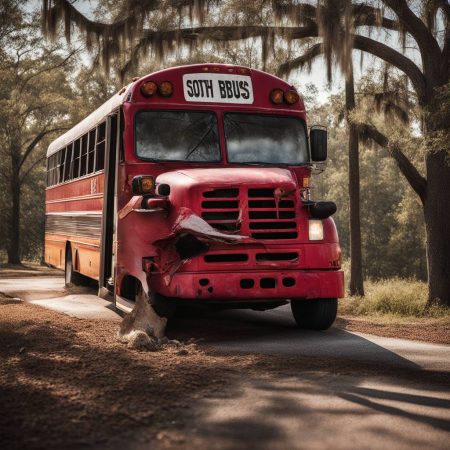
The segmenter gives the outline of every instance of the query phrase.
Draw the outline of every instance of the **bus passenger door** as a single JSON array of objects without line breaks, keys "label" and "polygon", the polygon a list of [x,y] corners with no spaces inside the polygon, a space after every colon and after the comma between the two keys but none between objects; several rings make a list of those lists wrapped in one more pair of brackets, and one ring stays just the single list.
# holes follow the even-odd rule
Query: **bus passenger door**
[{"label": "bus passenger door", "polygon": [[101,261],[100,262],[99,287],[99,296],[104,297],[109,293],[113,294],[114,286],[114,255],[113,248],[115,228],[116,204],[115,198],[117,163],[117,151],[118,143],[120,138],[119,133],[120,125],[119,123],[120,117],[117,112],[108,116],[106,124],[105,170],[104,187],[104,195],[102,217]]}]

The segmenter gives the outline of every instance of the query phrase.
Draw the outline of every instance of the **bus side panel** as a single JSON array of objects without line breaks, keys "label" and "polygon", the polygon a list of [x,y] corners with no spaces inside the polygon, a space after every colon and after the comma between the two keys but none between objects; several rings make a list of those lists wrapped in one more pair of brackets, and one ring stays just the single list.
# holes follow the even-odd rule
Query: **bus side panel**
[{"label": "bus side panel", "polygon": [[75,267],[77,271],[93,279],[98,280],[100,271],[100,241],[91,244],[89,243],[77,241],[72,241],[72,254],[75,259],[76,257],[76,265]]},{"label": "bus side panel", "polygon": [[71,246],[74,269],[82,274],[94,279],[98,279],[100,260],[100,241],[77,236],[61,235],[46,233],[45,242],[45,262],[54,267],[64,270],[65,266],[65,259],[66,243],[70,242]]},{"label": "bus side panel", "polygon": [[67,241],[71,244],[73,264],[76,271],[93,279],[99,279],[101,226],[101,215],[103,203],[103,195],[104,173],[98,172],[89,176],[53,187],[46,191],[45,257],[45,263],[63,270],[65,266],[65,255]]},{"label": "bus side panel", "polygon": [[44,255],[45,261],[48,265],[64,270],[65,258],[66,237],[60,237],[57,235],[46,233],[45,236],[45,246]]}]

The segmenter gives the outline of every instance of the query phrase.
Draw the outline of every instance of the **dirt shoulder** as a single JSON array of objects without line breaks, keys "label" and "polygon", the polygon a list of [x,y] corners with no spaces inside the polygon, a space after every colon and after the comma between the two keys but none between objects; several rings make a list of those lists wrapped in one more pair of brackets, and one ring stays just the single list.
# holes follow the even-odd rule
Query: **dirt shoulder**
[{"label": "dirt shoulder", "polygon": [[0,264],[0,278],[20,278],[24,277],[45,276],[62,276],[63,272],[60,270],[30,262],[31,263],[25,263],[21,265],[16,265]]},{"label": "dirt shoulder", "polygon": [[393,317],[384,318],[377,316],[372,316],[365,318],[348,315],[339,315],[336,321],[336,325],[340,328],[345,330],[370,334],[380,336],[422,341],[435,343],[450,344],[450,325],[438,319],[391,318]]},{"label": "dirt shoulder", "polygon": [[118,324],[113,322],[77,319],[0,295],[0,429],[0,447],[4,449],[15,448],[50,448],[97,447],[114,443],[115,438],[121,440],[135,429],[145,426],[149,428],[148,437],[155,440],[159,432],[176,423],[182,428],[196,400],[223,390],[223,377],[232,378],[233,374],[226,371],[233,366],[243,366],[247,362],[211,356],[206,359],[204,353],[193,344],[181,347],[170,347],[156,353],[131,351],[115,340]]}]

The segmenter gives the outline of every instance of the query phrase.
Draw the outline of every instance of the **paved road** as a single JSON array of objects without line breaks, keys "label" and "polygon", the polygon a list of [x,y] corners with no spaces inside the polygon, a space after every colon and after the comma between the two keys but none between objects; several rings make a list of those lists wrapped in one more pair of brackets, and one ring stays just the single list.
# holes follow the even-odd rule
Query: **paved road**
[{"label": "paved road", "polygon": [[[201,447],[226,449],[245,448],[292,449],[296,448],[319,449],[427,448],[450,449],[450,346],[380,337],[333,328],[325,332],[305,332],[296,329],[288,307],[283,307],[272,311],[261,312],[247,311],[232,311],[216,313],[201,311],[194,317],[173,320],[168,327],[168,335],[201,338],[205,344],[223,352],[243,352],[255,355],[284,355],[291,358],[297,371],[286,370],[286,375],[261,377],[249,377],[244,373],[233,391],[227,398],[213,398],[202,400],[192,420],[195,424],[178,447],[189,448],[193,445]],[[43,306],[83,318],[103,318],[107,320],[121,320],[107,302],[96,297],[93,291],[65,292],[62,278],[34,277],[27,279],[0,279],[0,291]],[[296,363],[296,357],[301,361],[322,359],[329,362],[329,367]],[[141,449],[146,448],[138,440],[129,442],[126,448]],[[346,368],[337,367],[336,361],[346,361]]]},{"label": "paved road", "polygon": [[79,287],[67,290],[64,286],[64,278],[60,277],[47,277],[13,278],[0,278],[0,291],[10,296],[20,298],[31,303],[35,304],[76,317],[84,319],[100,319],[120,321],[121,317],[117,313],[112,307],[111,302],[99,298],[96,294],[96,289],[85,287]]}]

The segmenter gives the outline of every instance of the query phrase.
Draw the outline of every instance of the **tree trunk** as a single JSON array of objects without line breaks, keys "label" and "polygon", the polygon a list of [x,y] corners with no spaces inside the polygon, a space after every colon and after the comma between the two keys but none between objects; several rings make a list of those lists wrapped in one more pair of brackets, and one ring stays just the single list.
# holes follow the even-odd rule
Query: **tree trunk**
[{"label": "tree trunk", "polygon": [[450,183],[450,167],[446,151],[430,151],[426,158],[427,182],[427,192],[424,204],[424,213],[426,229],[427,243],[428,285],[429,290],[428,305],[435,304],[443,304],[450,306]]},{"label": "tree trunk", "polygon": [[360,207],[360,184],[359,161],[359,147],[358,132],[356,128],[349,119],[349,115],[355,107],[355,95],[354,90],[353,69],[346,81],[345,87],[346,97],[346,111],[349,134],[349,198],[350,222],[350,295],[357,295],[364,296],[363,276],[361,242]]},{"label": "tree trunk", "polygon": [[19,168],[17,155],[13,154],[10,186],[11,204],[11,211],[9,227],[8,246],[7,250],[8,256],[8,264],[21,264],[20,255],[20,191]]}]

